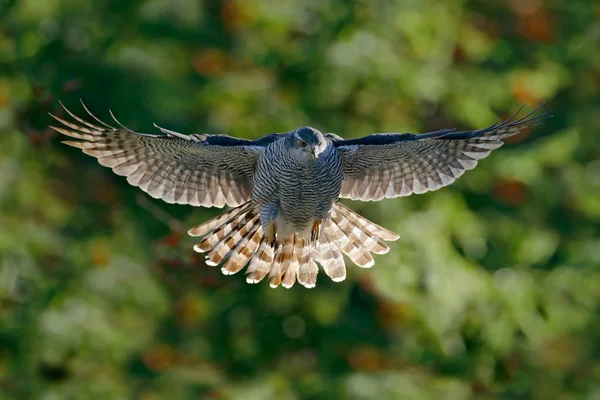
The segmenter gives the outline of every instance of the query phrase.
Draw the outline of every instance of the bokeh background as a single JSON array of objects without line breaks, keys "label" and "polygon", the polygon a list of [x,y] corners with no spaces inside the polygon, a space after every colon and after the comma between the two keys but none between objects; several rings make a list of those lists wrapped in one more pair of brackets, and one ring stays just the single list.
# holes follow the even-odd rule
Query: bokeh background
[{"label": "bokeh background", "polygon": [[[600,399],[600,7],[596,1],[544,0],[443,0],[187,1],[1,0],[0,15],[0,399],[465,399],[469,398]],[[80,114],[79,97],[100,117],[107,118],[109,107],[128,127],[153,133],[152,121],[179,132],[222,133],[251,138],[308,124],[350,138],[376,132],[423,132],[450,127],[473,129],[484,127],[526,105],[556,110],[554,118],[514,138],[453,185],[433,193],[373,203],[347,203],[365,216],[401,234],[388,255],[378,257],[371,271],[350,267],[347,281],[334,285],[321,272],[317,288],[270,289],[267,283],[247,285],[242,274],[226,277],[194,253],[185,229],[216,215],[221,211],[165,204],[150,198],[75,149],[61,145],[47,112],[63,115],[58,100]]]}]

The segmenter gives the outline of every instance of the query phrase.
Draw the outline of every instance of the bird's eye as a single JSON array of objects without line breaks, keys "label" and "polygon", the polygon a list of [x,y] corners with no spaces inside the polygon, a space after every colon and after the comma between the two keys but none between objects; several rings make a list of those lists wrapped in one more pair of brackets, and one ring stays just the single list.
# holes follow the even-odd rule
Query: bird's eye
[{"label": "bird's eye", "polygon": [[307,142],[306,142],[302,140],[301,141],[300,139],[299,144],[301,147],[305,147],[307,146]]}]

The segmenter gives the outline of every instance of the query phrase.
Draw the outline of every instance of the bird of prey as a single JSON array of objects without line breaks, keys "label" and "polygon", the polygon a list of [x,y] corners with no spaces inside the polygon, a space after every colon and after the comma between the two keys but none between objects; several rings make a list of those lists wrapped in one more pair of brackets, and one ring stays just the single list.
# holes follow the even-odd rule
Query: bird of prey
[{"label": "bird of prey", "polygon": [[296,281],[308,288],[315,287],[319,266],[336,283],[346,278],[345,255],[359,267],[368,268],[374,264],[373,254],[386,254],[390,249],[385,242],[397,240],[400,236],[366,219],[339,202],[340,198],[367,201],[374,201],[436,190],[451,183],[503,144],[502,140],[537,122],[549,113],[535,114],[539,107],[517,120],[520,111],[505,121],[480,130],[457,132],[451,129],[422,134],[398,133],[372,134],[361,138],[346,140],[332,133],[323,133],[307,125],[286,133],[270,134],[256,140],[246,140],[225,135],[195,134],[187,135],[156,126],[163,134],[155,135],[136,132],[125,127],[110,112],[118,127],[113,127],[94,116],[82,103],[94,123],[83,119],[64,108],[75,122],[51,115],[65,127],[52,127],[55,131],[79,140],[62,142],[97,158],[101,165],[108,167],[153,197],[172,203],[221,208],[227,205],[231,210],[189,230],[189,235],[203,238],[193,249],[206,255],[206,265],[220,265],[223,275],[235,274],[247,266],[247,283],[258,283],[268,275],[272,287],[292,287]]}]

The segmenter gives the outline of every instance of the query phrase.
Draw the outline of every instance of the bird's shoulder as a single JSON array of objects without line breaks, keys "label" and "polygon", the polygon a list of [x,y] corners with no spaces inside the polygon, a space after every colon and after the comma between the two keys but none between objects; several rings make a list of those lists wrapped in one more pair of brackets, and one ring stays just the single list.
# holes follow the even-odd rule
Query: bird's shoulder
[{"label": "bird's shoulder", "polygon": [[[205,146],[222,146],[226,147],[231,146],[256,147],[266,147],[272,143],[280,139],[286,135],[286,133],[273,133],[261,137],[257,139],[249,139],[241,138],[224,134],[203,134],[177,135],[178,138],[189,140],[197,144]],[[167,133],[171,137],[175,136],[172,131],[168,131],[163,128],[162,131]]]},{"label": "bird's shoulder", "polygon": [[330,133],[325,133],[324,136],[326,138],[331,142],[337,142],[342,141],[345,139],[340,136],[334,133],[328,132]]},{"label": "bird's shoulder", "polygon": [[272,133],[264,136],[255,140],[254,144],[261,146],[267,146],[275,142],[284,138],[290,134],[292,132],[284,132],[282,133]]}]

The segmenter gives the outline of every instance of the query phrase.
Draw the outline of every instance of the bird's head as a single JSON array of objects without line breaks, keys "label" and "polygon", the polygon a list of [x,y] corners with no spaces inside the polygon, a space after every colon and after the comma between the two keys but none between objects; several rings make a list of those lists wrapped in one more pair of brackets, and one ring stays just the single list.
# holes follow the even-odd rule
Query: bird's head
[{"label": "bird's head", "polygon": [[291,146],[303,155],[308,155],[313,158],[318,158],[321,153],[327,148],[327,142],[322,133],[316,129],[308,126],[304,126],[294,131],[290,137],[291,141]]}]

